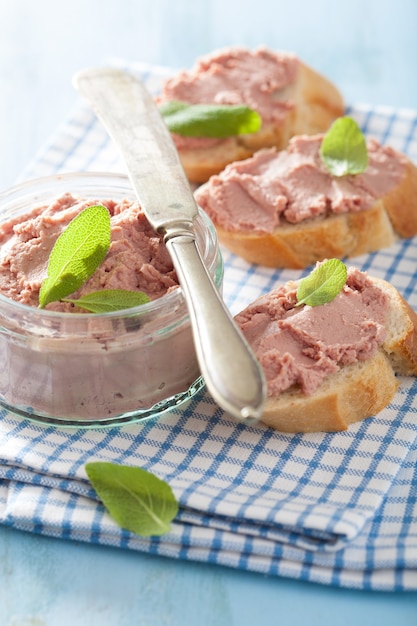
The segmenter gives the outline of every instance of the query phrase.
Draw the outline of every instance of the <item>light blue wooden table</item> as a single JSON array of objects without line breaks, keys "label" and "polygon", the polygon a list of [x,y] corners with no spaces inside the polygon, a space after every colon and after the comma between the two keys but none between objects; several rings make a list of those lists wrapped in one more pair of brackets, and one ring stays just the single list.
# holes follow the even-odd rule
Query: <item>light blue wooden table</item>
[{"label": "light blue wooden table", "polygon": [[[263,43],[274,49],[290,50],[337,83],[348,102],[363,102],[417,109],[416,63],[417,59],[417,2],[413,0],[351,0],[347,4],[330,0],[252,1],[240,0],[76,0],[56,2],[49,0],[0,0],[0,190],[12,184],[77,101],[70,82],[74,71],[117,57],[179,67],[189,67],[196,56],[225,45],[240,44],[252,47]],[[317,626],[417,625],[417,593],[397,594],[351,591],[230,570],[219,567],[170,560],[125,551],[45,538],[0,527],[0,626],[172,626],[244,626],[248,625]]]}]

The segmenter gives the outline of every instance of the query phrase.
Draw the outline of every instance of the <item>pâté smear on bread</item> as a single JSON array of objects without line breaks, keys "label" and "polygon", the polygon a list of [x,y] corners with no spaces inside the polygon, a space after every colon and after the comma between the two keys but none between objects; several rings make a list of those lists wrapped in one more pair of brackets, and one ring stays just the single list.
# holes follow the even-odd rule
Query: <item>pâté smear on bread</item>
[{"label": "p\u00e2t\u00e9 smear on bread", "polygon": [[375,251],[391,245],[399,238],[407,238],[417,234],[417,168],[405,155],[372,139],[367,141],[368,164],[364,172],[355,175],[335,176],[325,166],[319,153],[325,135],[321,133],[313,136],[304,135],[292,138],[287,149],[280,152],[273,149],[259,151],[248,159],[229,165],[219,174],[197,189],[195,193],[196,200],[209,215],[215,224],[219,239],[228,249],[249,262],[266,266],[300,269],[329,257],[351,257]]},{"label": "p\u00e2t\u00e9 smear on bread", "polygon": [[266,425],[283,432],[345,431],[351,423],[375,415],[390,403],[398,388],[397,375],[417,376],[417,315],[392,284],[379,278],[371,277],[355,268],[348,268],[346,284],[332,301],[317,306],[297,305],[297,292],[300,281],[291,281],[258,299],[234,318],[254,351],[264,371],[267,382],[268,396],[265,410],[261,419]]},{"label": "p\u00e2t\u00e9 smear on bread", "polygon": [[213,52],[198,59],[191,70],[181,72],[166,81],[157,100],[159,104],[175,101],[197,104],[244,104],[259,113],[262,119],[262,127],[258,132],[219,139],[203,137],[191,137],[172,134],[189,180],[193,183],[203,183],[211,176],[221,171],[229,163],[247,158],[259,149],[268,147],[285,148],[293,135],[310,134],[325,131],[335,119],[343,114],[344,102],[337,88],[327,79],[303,63],[292,53],[272,51],[263,46],[252,51],[242,47],[233,47]]}]

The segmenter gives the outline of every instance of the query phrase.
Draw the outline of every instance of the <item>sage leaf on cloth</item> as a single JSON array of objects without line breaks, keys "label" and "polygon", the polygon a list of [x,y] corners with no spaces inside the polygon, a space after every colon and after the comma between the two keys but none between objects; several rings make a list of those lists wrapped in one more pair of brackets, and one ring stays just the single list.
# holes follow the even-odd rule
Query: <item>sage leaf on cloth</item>
[{"label": "sage leaf on cloth", "polygon": [[170,487],[167,483],[148,471],[138,467],[126,466],[105,462],[92,462],[85,465],[88,477],[98,495],[111,516],[119,526],[142,536],[158,536],[169,532],[171,522],[178,513],[178,503]]}]

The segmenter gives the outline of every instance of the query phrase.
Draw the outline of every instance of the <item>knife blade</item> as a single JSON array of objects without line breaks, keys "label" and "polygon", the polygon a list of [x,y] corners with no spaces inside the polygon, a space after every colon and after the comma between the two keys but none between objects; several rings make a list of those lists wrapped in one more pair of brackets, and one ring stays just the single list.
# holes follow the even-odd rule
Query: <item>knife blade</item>
[{"label": "knife blade", "polygon": [[116,68],[92,68],[81,71],[74,76],[73,83],[80,94],[86,98],[118,148],[126,166],[131,183],[146,217],[155,230],[163,234],[167,248],[171,256],[188,309],[199,366],[207,387],[216,402],[227,412],[242,421],[250,421],[261,416],[265,400],[265,382],[261,368],[251,349],[233,320],[205,266],[198,249],[193,222],[198,213],[198,208],[170,133],[151,95],[140,81],[132,73]]}]

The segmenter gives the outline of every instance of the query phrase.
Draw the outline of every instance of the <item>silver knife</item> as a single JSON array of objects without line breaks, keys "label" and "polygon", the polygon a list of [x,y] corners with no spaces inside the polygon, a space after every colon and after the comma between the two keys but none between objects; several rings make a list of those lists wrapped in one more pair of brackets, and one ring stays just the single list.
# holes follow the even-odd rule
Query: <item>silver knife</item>
[{"label": "silver knife", "polygon": [[226,411],[240,420],[254,420],[261,416],[265,399],[265,382],[260,366],[221,298],[202,260],[196,244],[193,221],[199,212],[174,143],[153,99],[142,83],[131,73],[115,68],[94,68],[82,71],[75,75],[73,82],[78,91],[87,99],[118,148],[127,168],[129,177],[143,210],[154,229],[164,235],[164,240],[172,259],[188,308],[199,366],[207,387],[216,402]]}]

